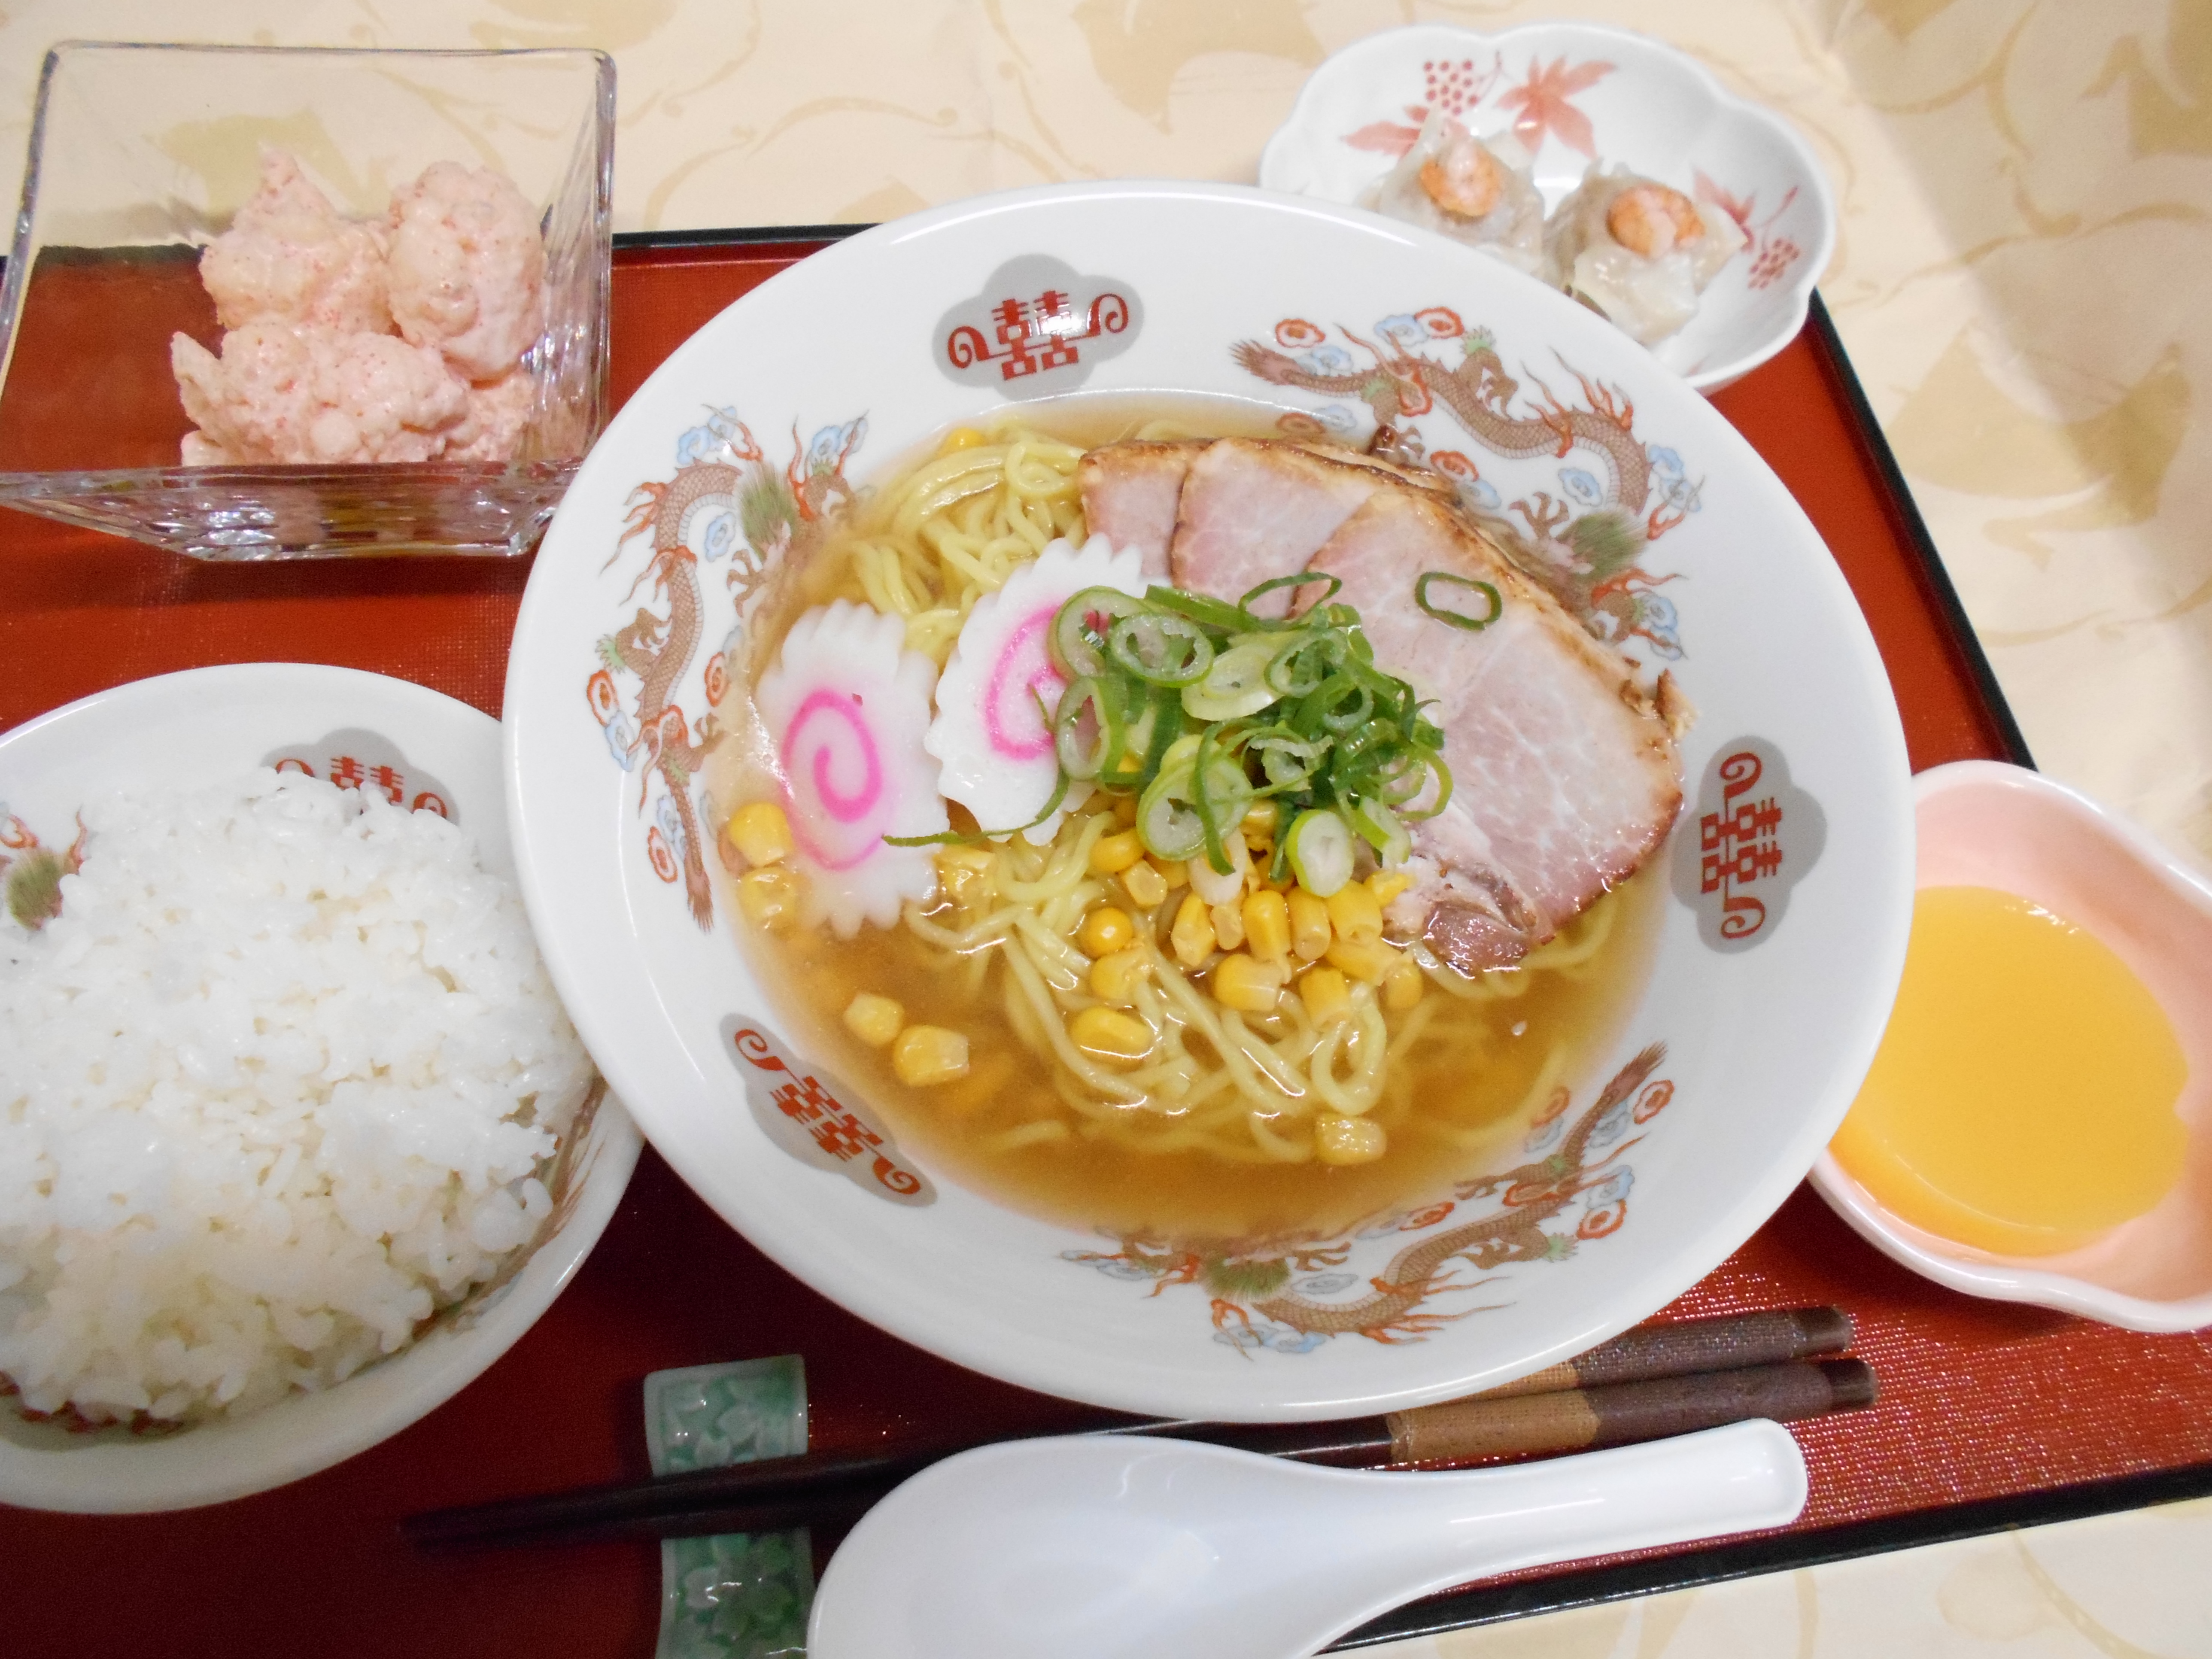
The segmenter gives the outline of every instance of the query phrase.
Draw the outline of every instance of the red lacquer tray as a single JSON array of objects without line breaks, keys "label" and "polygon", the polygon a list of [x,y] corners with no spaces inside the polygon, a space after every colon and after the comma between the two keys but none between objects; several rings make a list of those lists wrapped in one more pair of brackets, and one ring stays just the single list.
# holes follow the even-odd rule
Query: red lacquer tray
[{"label": "red lacquer tray", "polygon": [[[421,1510],[645,1474],[638,1382],[653,1369],[795,1352],[805,1356],[816,1448],[1052,1427],[1072,1408],[958,1370],[867,1327],[789,1279],[722,1225],[648,1150],[620,1212],[574,1285],[487,1376],[411,1430],[338,1468],[270,1494],[174,1516],[91,1519],[0,1509],[0,1649],[21,1653],[262,1654],[644,1656],[652,1650],[659,1593],[658,1555],[649,1546],[610,1546],[428,1559],[400,1543],[393,1523]],[[1966,1299],[1922,1281],[1873,1252],[1803,1188],[1742,1250],[1668,1311],[1686,1315],[1831,1301],[1850,1311],[1884,1389],[1875,1410],[1798,1428],[1812,1469],[1812,1504],[1798,1527],[1747,1543],[1553,1573],[1430,1601],[1356,1633],[1349,1644],[2003,1524],[2212,1488],[2212,1349],[2198,1336],[2139,1336],[2040,1310]],[[258,567],[204,565],[97,535],[0,513],[0,728],[117,683],[204,664],[274,659],[331,662],[405,677],[498,713],[507,647],[527,562],[396,560]],[[1820,311],[1792,348],[1715,400],[1805,505],[1864,606],[1898,694],[1913,765],[2026,755]],[[795,231],[774,240],[622,248],[616,261],[614,361],[617,398],[726,302],[820,244]]]}]

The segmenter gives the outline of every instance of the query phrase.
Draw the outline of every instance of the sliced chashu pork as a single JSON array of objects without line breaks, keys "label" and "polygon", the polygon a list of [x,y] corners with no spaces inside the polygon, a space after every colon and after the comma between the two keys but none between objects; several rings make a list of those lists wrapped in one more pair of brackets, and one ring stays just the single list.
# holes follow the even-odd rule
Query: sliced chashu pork
[{"label": "sliced chashu pork", "polygon": [[[1103,447],[1085,455],[1079,473],[1091,529],[1143,553],[1148,575],[1233,601],[1262,581],[1308,567],[1343,579],[1341,599],[1358,609],[1381,665],[1434,696],[1456,787],[1453,803],[1413,832],[1419,884],[1393,907],[1394,932],[1420,933],[1443,958],[1465,971],[1510,964],[1640,866],[1670,828],[1681,799],[1673,737],[1625,658],[1600,644],[1450,510],[1453,486],[1437,475],[1347,451],[1285,441],[1227,439],[1181,443],[1129,442]],[[1492,582],[1507,602],[1501,621],[1478,634],[1430,619],[1413,603],[1413,584],[1432,568]]]},{"label": "sliced chashu pork", "polygon": [[[1434,699],[1455,791],[1443,813],[1415,827],[1414,847],[1425,879],[1394,908],[1394,922],[1413,921],[1438,954],[1464,971],[1510,963],[1638,868],[1666,836],[1682,800],[1674,737],[1625,658],[1592,638],[1548,595],[1522,576],[1483,538],[1433,499],[1407,489],[1377,490],[1310,558],[1309,568],[1341,578],[1340,600],[1357,608],[1379,665]],[[1413,586],[1430,570],[1492,583],[1504,599],[1498,620],[1476,633],[1431,618],[1416,605]],[[1432,602],[1478,613],[1485,601],[1468,590],[1433,585]]]},{"label": "sliced chashu pork", "polygon": [[[1287,441],[1228,439],[1177,442],[1126,441],[1091,450],[1079,462],[1078,475],[1091,533],[1105,536],[1117,549],[1139,550],[1147,578],[1234,601],[1263,580],[1296,570],[1376,489],[1395,482],[1431,490],[1449,488],[1436,477],[1353,452]],[[1285,599],[1273,595],[1261,605],[1269,614],[1282,615]]]},{"label": "sliced chashu pork", "polygon": [[1204,442],[1148,442],[1131,441],[1106,446],[1088,452],[1078,465],[1078,482],[1082,493],[1089,533],[1105,536],[1117,550],[1139,550],[1146,579],[1164,583],[1170,576],[1169,549],[1175,532],[1179,501],[1192,459],[1206,446]]}]

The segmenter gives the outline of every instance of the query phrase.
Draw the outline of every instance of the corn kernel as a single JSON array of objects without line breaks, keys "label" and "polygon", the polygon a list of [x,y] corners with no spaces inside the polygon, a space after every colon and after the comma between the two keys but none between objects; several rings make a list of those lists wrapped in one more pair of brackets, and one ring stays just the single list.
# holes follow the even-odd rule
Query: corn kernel
[{"label": "corn kernel", "polygon": [[1412,877],[1402,871],[1378,872],[1369,878],[1365,885],[1373,896],[1379,908],[1385,908],[1397,897],[1412,885]]},{"label": "corn kernel", "polygon": [[942,455],[982,446],[988,441],[984,434],[972,428],[962,427],[949,432],[940,444],[939,453]]},{"label": "corn kernel", "polygon": [[1237,903],[1219,903],[1212,907],[1209,915],[1213,926],[1218,945],[1224,950],[1235,950],[1245,942],[1245,927],[1242,908]]},{"label": "corn kernel", "polygon": [[1399,951],[1378,940],[1359,945],[1340,939],[1329,945],[1325,959],[1351,977],[1370,985],[1380,985],[1401,959]]},{"label": "corn kernel", "polygon": [[1381,1000],[1385,1009],[1392,1012],[1403,1012],[1415,1006],[1425,994],[1426,980],[1419,968],[1410,958],[1401,957],[1389,970],[1382,985]]},{"label": "corn kernel", "polygon": [[1320,960],[1330,948],[1331,926],[1328,904],[1299,887],[1287,895],[1287,910],[1292,952],[1303,961],[1310,962]]},{"label": "corn kernel", "polygon": [[1316,1120],[1314,1133],[1316,1157],[1320,1163],[1343,1166],[1371,1162],[1382,1158],[1387,1147],[1387,1137],[1382,1125],[1364,1118],[1324,1115]]},{"label": "corn kernel", "polygon": [[729,819],[724,831],[750,866],[771,866],[787,857],[793,848],[793,831],[782,806],[773,801],[757,801],[739,808]]},{"label": "corn kernel", "polygon": [[1099,958],[1092,963],[1088,982],[1091,994],[1105,1001],[1125,1005],[1133,1000],[1136,984],[1148,974],[1151,966],[1144,950],[1131,947]]},{"label": "corn kernel", "polygon": [[1241,821],[1240,828],[1249,840],[1255,837],[1272,842],[1279,825],[1280,813],[1278,803],[1270,798],[1252,802]]},{"label": "corn kernel", "polygon": [[1150,910],[1166,900],[1169,890],[1165,878],[1158,868],[1147,860],[1132,865],[1121,872],[1122,884],[1139,909]]},{"label": "corn kernel", "polygon": [[1276,1008],[1288,970],[1278,963],[1261,962],[1250,955],[1240,952],[1224,957],[1212,969],[1212,981],[1213,995],[1224,1005],[1241,1012],[1266,1013]]},{"label": "corn kernel", "polygon": [[1248,896],[1242,907],[1243,928],[1252,955],[1264,960],[1279,962],[1289,954],[1291,941],[1291,929],[1286,902],[1280,894],[1264,890]]},{"label": "corn kernel", "polygon": [[1127,914],[1117,907],[1104,904],[1091,910],[1085,919],[1077,938],[1081,948],[1095,960],[1128,947],[1134,940],[1134,927]]},{"label": "corn kernel", "polygon": [[1117,874],[1131,868],[1143,860],[1145,849],[1139,835],[1133,829],[1103,836],[1093,844],[1090,856],[1090,867],[1092,872],[1103,875]]},{"label": "corn kernel", "polygon": [[1216,948],[1217,934],[1206,906],[1196,894],[1186,894],[1178,908],[1170,933],[1170,941],[1177,959],[1185,968],[1195,970],[1202,966]]},{"label": "corn kernel", "polygon": [[989,880],[994,854],[981,848],[952,847],[943,849],[936,857],[940,882],[949,899],[963,908],[980,908],[988,902]]},{"label": "corn kernel", "polygon": [[1346,885],[1324,901],[1335,936],[1352,944],[1370,943],[1381,937],[1382,926],[1381,908],[1369,888],[1355,882]]},{"label": "corn kernel", "polygon": [[969,1070],[969,1043],[965,1035],[939,1027],[918,1024],[908,1026],[898,1035],[892,1049],[893,1069],[900,1081],[910,1086],[921,1087],[951,1082],[965,1076]]},{"label": "corn kernel", "polygon": [[748,872],[738,883],[738,908],[753,926],[781,932],[795,923],[804,892],[804,879],[796,871],[783,866],[765,866]]},{"label": "corn kernel", "polygon": [[882,1047],[890,1042],[898,1034],[903,1024],[903,1008],[897,1001],[878,994],[863,992],[856,994],[843,1013],[843,1023],[856,1037],[871,1047]]},{"label": "corn kernel", "polygon": [[1117,1009],[1096,1006],[1081,1010],[1068,1022],[1068,1036],[1077,1048],[1093,1058],[1113,1065],[1127,1066],[1141,1060],[1150,1053],[1155,1039],[1152,1028],[1141,1018]]},{"label": "corn kernel", "polygon": [[1155,858],[1152,861],[1160,871],[1170,892],[1177,890],[1188,884],[1188,874],[1187,864],[1182,860],[1160,860]]},{"label": "corn kernel", "polygon": [[1343,973],[1334,968],[1318,967],[1307,970],[1297,981],[1297,988],[1308,1014],[1316,1024],[1324,1025],[1347,1018],[1352,1011],[1348,987]]},{"label": "corn kernel", "polygon": [[1120,795],[1115,798],[1112,811],[1113,819],[1119,827],[1127,828],[1135,823],[1139,803],[1139,797],[1133,793]]}]

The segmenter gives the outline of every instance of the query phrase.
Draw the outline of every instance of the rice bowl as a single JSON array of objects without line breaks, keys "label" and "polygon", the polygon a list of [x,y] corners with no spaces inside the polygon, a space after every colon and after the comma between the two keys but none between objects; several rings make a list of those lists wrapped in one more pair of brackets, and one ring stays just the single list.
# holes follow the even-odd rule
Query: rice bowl
[{"label": "rice bowl", "polygon": [[[410,1424],[492,1363],[549,1304],[612,1214],[639,1146],[621,1108],[596,1081],[548,990],[509,889],[500,796],[489,785],[495,723],[421,687],[340,669],[258,664],[143,681],[48,715],[0,739],[0,792],[20,877],[38,852],[66,866],[93,844],[71,845],[76,811],[107,851],[53,885],[62,917],[28,936],[10,921],[8,1084],[66,1078],[76,1097],[11,1112],[5,1167],[33,1173],[2,1198],[0,1369],[21,1389],[0,1413],[0,1501],[97,1512],[185,1507],[258,1491],[331,1464]],[[324,781],[260,775],[245,805],[223,781],[270,763],[370,783],[371,800]],[[105,1019],[66,1012],[69,991],[105,974],[121,994]],[[251,874],[210,869],[209,842],[228,837],[255,853]],[[373,799],[378,786],[441,805],[454,822]],[[131,779],[141,807],[102,805],[118,778]],[[102,1065],[86,1068],[79,1042],[100,1024]],[[177,896],[157,918],[138,896],[156,884]]]}]

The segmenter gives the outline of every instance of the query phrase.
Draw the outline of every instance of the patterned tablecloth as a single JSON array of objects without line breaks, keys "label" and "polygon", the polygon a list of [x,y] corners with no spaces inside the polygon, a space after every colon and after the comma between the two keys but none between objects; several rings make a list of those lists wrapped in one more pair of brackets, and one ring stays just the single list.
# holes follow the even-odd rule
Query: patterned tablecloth
[{"label": "patterned tablecloth", "polygon": [[[2049,772],[2136,816],[2181,852],[2212,869],[2212,537],[2189,530],[2212,506],[2212,417],[2194,409],[2192,380],[2212,367],[2212,313],[2191,271],[2212,248],[2212,0],[1588,0],[1571,7],[1523,0],[215,0],[187,12],[155,0],[37,0],[0,15],[0,155],[19,151],[45,48],[60,38],[426,46],[599,46],[617,57],[621,88],[616,223],[625,230],[877,220],[985,190],[1053,180],[1140,174],[1245,179],[1306,75],[1329,52],[1366,33],[1417,21],[1489,28],[1570,14],[1648,30],[1698,57],[1729,86],[1785,112],[1813,143],[1838,188],[1843,238],[1822,290],[2038,761]],[[2212,1595],[2179,1564],[2203,1559],[2209,1512],[2194,1505],[1917,1553],[1407,1646],[1434,1656],[1815,1653],[2212,1654]],[[234,167],[261,135],[213,126],[177,135],[179,160],[210,172]],[[304,111],[283,141],[312,149],[314,115]]]}]

